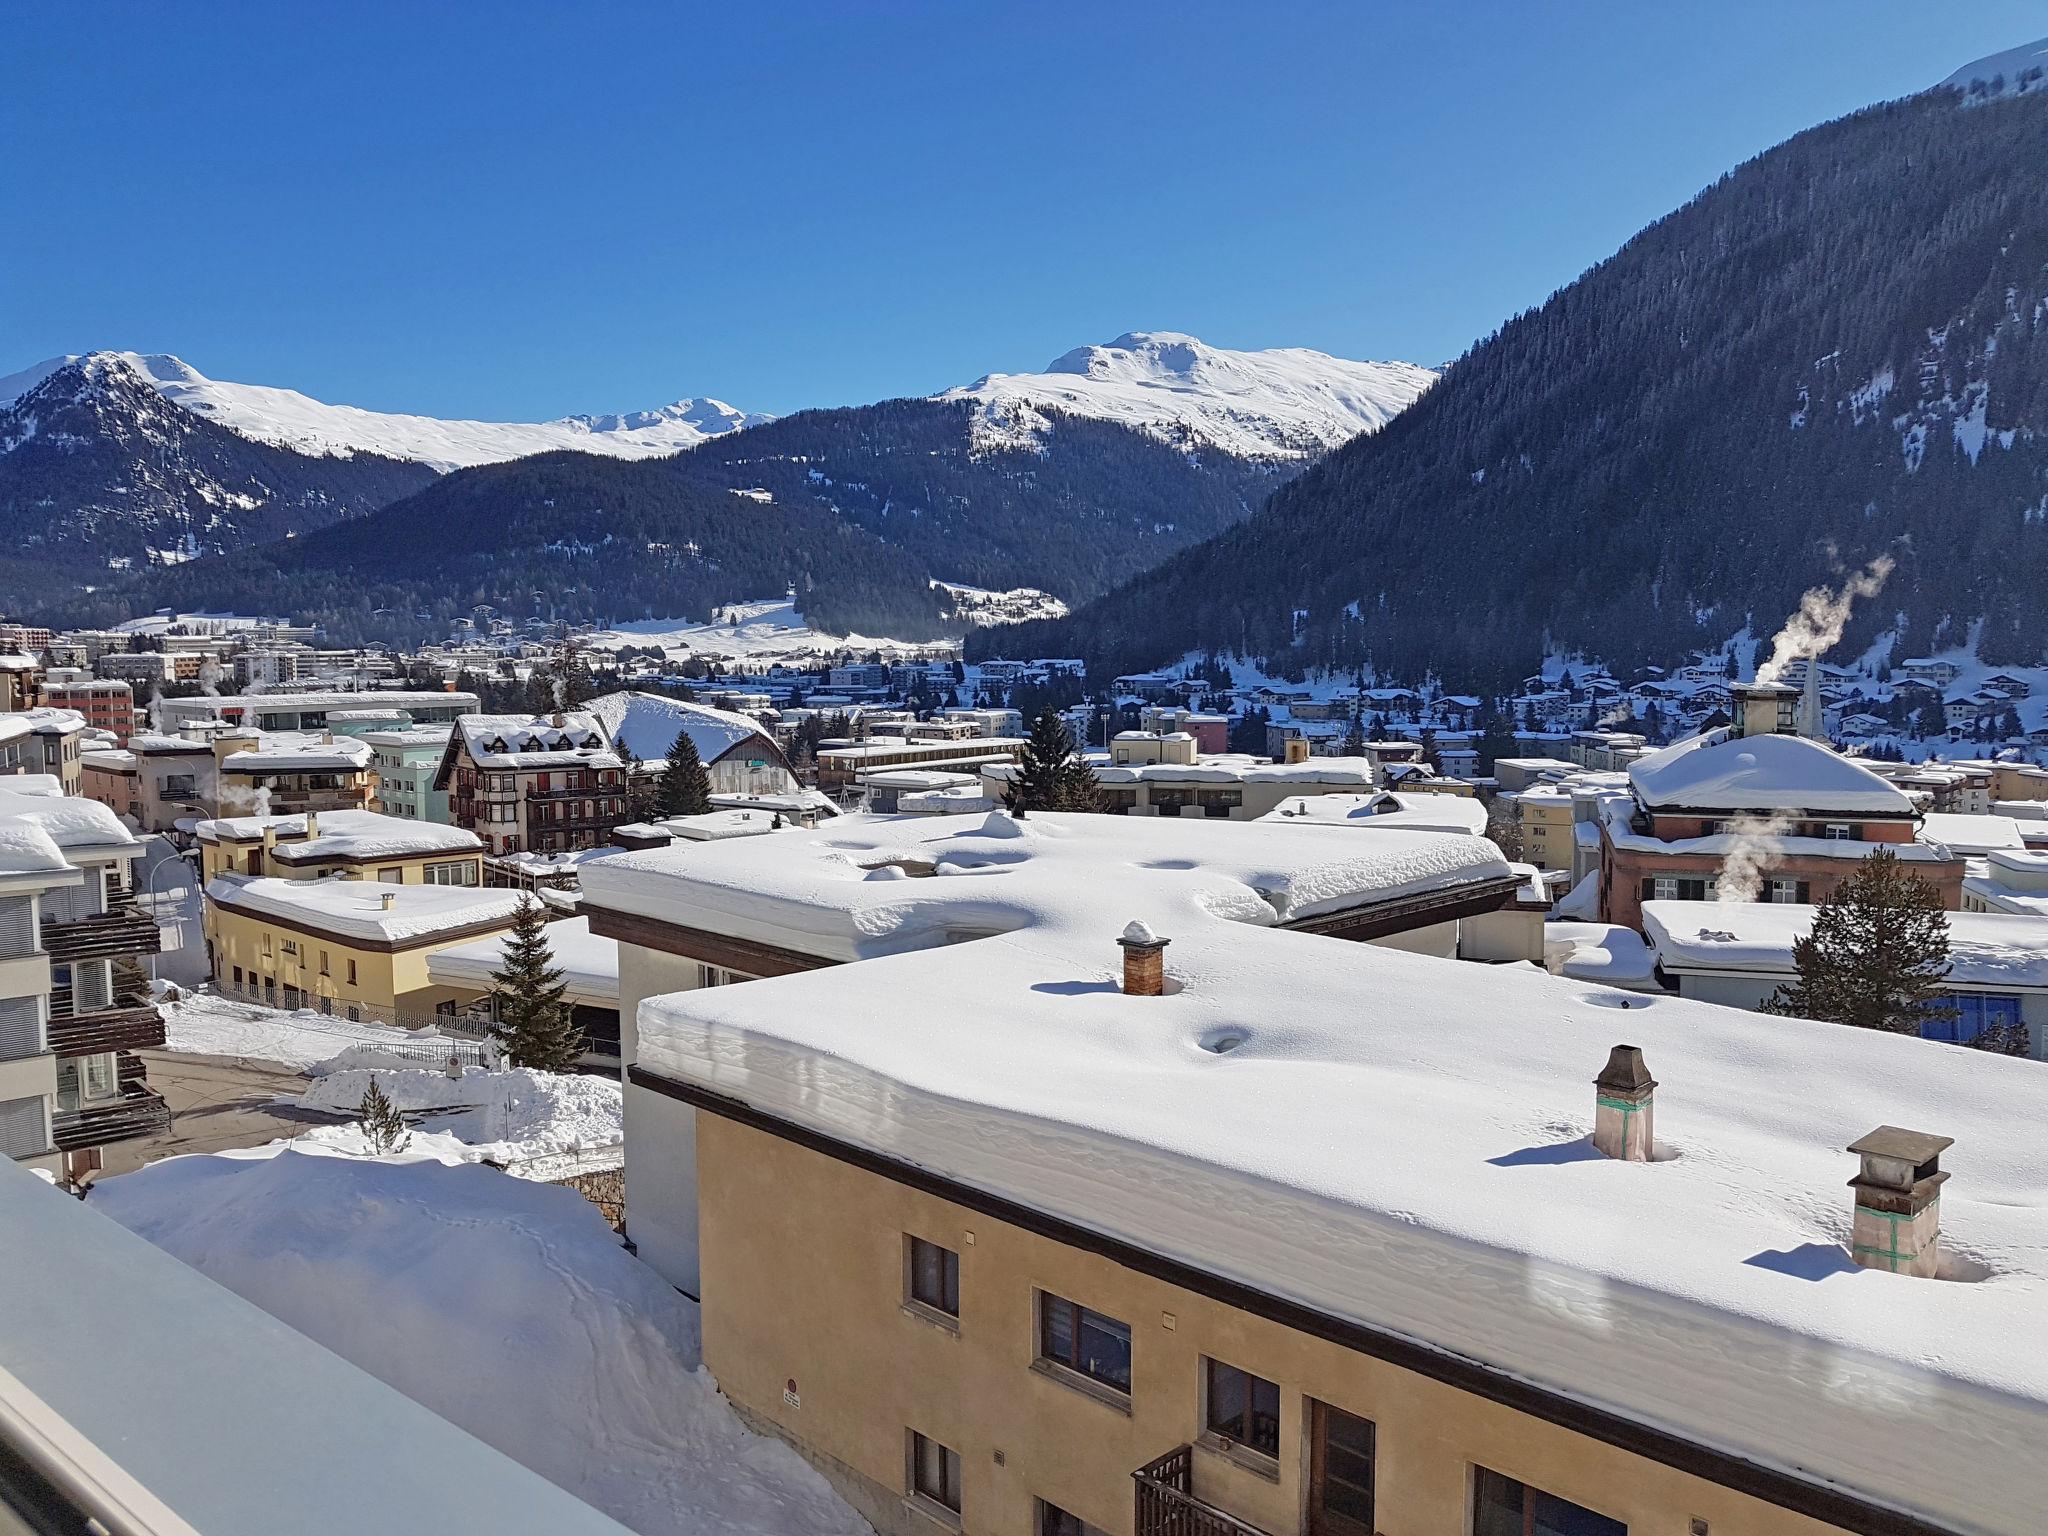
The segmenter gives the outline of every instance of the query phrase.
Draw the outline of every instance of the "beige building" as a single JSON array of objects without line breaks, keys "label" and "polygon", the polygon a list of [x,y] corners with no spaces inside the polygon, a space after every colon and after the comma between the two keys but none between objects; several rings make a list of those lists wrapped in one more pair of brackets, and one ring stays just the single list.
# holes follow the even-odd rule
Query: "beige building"
[{"label": "beige building", "polygon": [[81,754],[80,793],[109,807],[135,829],[147,833],[172,833],[180,820],[189,821],[214,814],[218,781],[218,763],[213,748],[204,742],[150,734],[133,735],[124,749],[88,749]]},{"label": "beige building", "polygon": [[331,811],[202,820],[193,828],[201,859],[202,883],[226,873],[294,879],[342,878],[394,884],[478,887],[482,884],[482,842],[464,829],[364,811]]},{"label": "beige building", "polygon": [[[973,826],[845,818],[827,832],[619,857],[585,874],[593,931],[618,936],[627,1069],[628,1229],[646,1262],[701,1300],[705,1361],[743,1416],[794,1445],[884,1533],[1320,1536],[1927,1536],[2031,1530],[2048,1474],[2012,1449],[2048,1434],[2048,1355],[2033,1300],[2048,1271],[2035,1150],[2010,1134],[2039,1110],[2035,1067],[1670,999],[1643,1010],[1521,967],[1459,965],[1298,930],[1341,918],[1389,937],[1490,875],[1473,840],[1394,830],[1337,840],[1276,826],[1195,828],[1052,815]],[[1887,1253],[1871,1238],[1887,1209],[1911,1217],[1913,1253]],[[1947,1230],[1933,1200],[1950,1136],[1957,1150]]]},{"label": "beige building", "polygon": [[[1196,736],[1189,732],[1121,732],[1109,743],[1110,762],[1094,766],[1103,809],[1111,814],[1249,821],[1268,815],[1290,798],[1369,791],[1380,781],[1376,764],[1364,757],[1311,757],[1302,742],[1284,764],[1246,754],[1198,753]],[[982,792],[999,804],[1018,770],[1014,761],[981,765]]]}]

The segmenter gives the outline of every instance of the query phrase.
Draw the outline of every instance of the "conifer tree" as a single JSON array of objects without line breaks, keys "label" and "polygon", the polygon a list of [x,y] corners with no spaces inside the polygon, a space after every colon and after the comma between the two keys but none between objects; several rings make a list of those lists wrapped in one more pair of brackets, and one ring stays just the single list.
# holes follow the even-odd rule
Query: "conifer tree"
[{"label": "conifer tree", "polygon": [[1943,1002],[1939,984],[1949,973],[1949,927],[1937,888],[1905,868],[1890,849],[1879,847],[1817,907],[1811,933],[1794,941],[1796,981],[1780,987],[1765,1004],[1766,1011],[1900,1033],[1918,1034],[1923,1022],[1952,1015],[1954,1006]]},{"label": "conifer tree", "polygon": [[359,1107],[359,1125],[371,1152],[379,1156],[403,1150],[410,1138],[398,1111],[381,1089],[373,1073]]},{"label": "conifer tree", "polygon": [[657,807],[662,816],[702,815],[711,809],[709,779],[693,741],[686,730],[679,730],[666,758],[666,765],[661,778]]},{"label": "conifer tree", "polygon": [[1005,796],[1005,805],[1013,814],[1062,809],[1065,798],[1085,794],[1092,799],[1095,793],[1094,775],[1082,763],[1078,771],[1086,776],[1085,792],[1071,764],[1075,756],[1074,744],[1064,722],[1049,708],[1036,716]]},{"label": "conifer tree", "polygon": [[499,1018],[492,1031],[513,1065],[542,1071],[565,1072],[573,1070],[582,1052],[581,1037],[565,998],[564,974],[556,967],[546,938],[544,908],[531,897],[523,899],[504,945],[503,968],[492,973],[493,986],[499,1000]]}]

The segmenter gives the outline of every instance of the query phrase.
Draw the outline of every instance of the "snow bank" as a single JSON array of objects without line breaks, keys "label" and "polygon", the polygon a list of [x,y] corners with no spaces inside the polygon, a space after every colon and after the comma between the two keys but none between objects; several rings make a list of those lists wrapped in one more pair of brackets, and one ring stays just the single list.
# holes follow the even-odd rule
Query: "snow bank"
[{"label": "snow bank", "polygon": [[[512,1069],[497,1072],[468,1066],[458,1078],[412,1065],[400,1070],[376,1069],[353,1052],[320,1067],[316,1081],[296,1100],[301,1108],[355,1115],[373,1079],[397,1110],[417,1119],[418,1148],[447,1161],[483,1161],[508,1166],[566,1153],[589,1152],[623,1145],[621,1085],[613,1078]],[[317,1128],[300,1138],[341,1150],[366,1150],[359,1128],[352,1124]]]},{"label": "snow bank", "polygon": [[[176,1001],[159,1001],[166,1028],[166,1049],[175,1052],[258,1059],[310,1069],[353,1047],[402,1047],[415,1052],[423,1047],[447,1046],[474,1060],[476,1042],[448,1039],[431,1030],[409,1030],[325,1015],[309,1009],[285,1011],[225,997],[209,989],[183,991]],[[419,1060],[390,1055],[384,1058],[417,1068]]]},{"label": "snow bank", "polygon": [[700,1365],[695,1307],[622,1249],[595,1208],[573,1192],[428,1160],[337,1158],[276,1146],[242,1153],[174,1158],[96,1185],[89,1203],[118,1222],[532,1470],[647,1536],[869,1536],[868,1528],[790,1448],[744,1430]]}]

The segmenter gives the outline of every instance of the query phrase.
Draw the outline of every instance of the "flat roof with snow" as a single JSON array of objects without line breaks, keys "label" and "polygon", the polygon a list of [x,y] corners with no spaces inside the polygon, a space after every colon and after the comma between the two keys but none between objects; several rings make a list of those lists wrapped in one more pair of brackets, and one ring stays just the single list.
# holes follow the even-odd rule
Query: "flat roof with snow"
[{"label": "flat roof with snow", "polygon": [[443,853],[478,852],[483,847],[480,837],[464,828],[366,811],[341,809],[314,813],[314,837],[308,838],[305,814],[202,819],[192,829],[200,842],[260,842],[268,829],[281,839],[273,855],[286,864],[332,861],[360,862]]},{"label": "flat roof with snow", "polygon": [[[615,940],[591,935],[586,917],[570,917],[544,923],[544,931],[554,966],[562,971],[571,1002],[605,1004],[616,1007],[619,1000],[618,945]],[[494,974],[504,969],[505,934],[493,934],[433,952],[427,960],[429,978],[437,985],[459,986],[488,991],[495,985]]]},{"label": "flat roof with snow", "polygon": [[[1817,908],[1793,903],[1650,901],[1642,905],[1644,930],[1660,964],[1671,971],[1727,971],[1792,976],[1794,941],[1810,934]],[[1947,912],[1950,947],[1949,985],[1985,989],[2048,989],[2048,924],[2030,915]]]},{"label": "flat roof with snow", "polygon": [[[1414,832],[1344,840],[1334,859],[1295,828],[1049,815],[963,826],[856,818],[745,850],[625,855],[585,878],[588,902],[864,961],[647,1000],[639,1010],[636,1071],[877,1156],[1323,1314],[1801,1479],[1827,1482],[1966,1530],[2032,1530],[2048,1497],[2048,1463],[2013,1451],[2048,1436],[2048,1218],[2033,1127],[2048,1117],[2048,1077],[2037,1064],[1842,1027],[1613,992],[1516,968],[1452,962],[1275,928],[1285,914],[1507,868],[1483,840]],[[1955,1137],[1942,1209],[1953,1280],[1917,1280],[1856,1268],[1848,1258],[1850,1142],[1887,1123]],[[1618,1039],[1641,1045],[1658,1082],[1659,1162],[1614,1162],[1591,1153],[1592,1081]],[[1119,990],[1117,937],[1133,919],[1168,939],[1169,996],[1132,997]]]},{"label": "flat roof with snow", "polygon": [[220,874],[206,886],[206,898],[229,910],[358,943],[409,948],[511,923],[525,895],[519,891],[431,885],[404,885],[345,879],[289,879]]}]

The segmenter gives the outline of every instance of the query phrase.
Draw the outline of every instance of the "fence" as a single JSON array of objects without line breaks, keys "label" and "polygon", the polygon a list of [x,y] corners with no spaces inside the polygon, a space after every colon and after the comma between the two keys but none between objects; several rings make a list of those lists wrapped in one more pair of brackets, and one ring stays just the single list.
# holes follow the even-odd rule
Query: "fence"
[{"label": "fence", "polygon": [[[275,989],[216,982],[213,987],[221,996],[269,1009],[307,1010],[319,1017],[295,1016],[292,1026],[318,1033],[333,1033],[338,1051],[346,1046],[373,1044],[380,1052],[443,1066],[451,1055],[466,1065],[488,1065],[495,1053],[489,1020],[461,1014],[416,1014],[378,1005],[352,1003],[336,1006],[331,999],[306,997],[295,988]],[[365,1041],[362,1032],[346,1027],[354,1023],[367,1023],[425,1036],[439,1036],[415,1041]],[[321,1019],[332,1020],[331,1028],[322,1025]]]}]

